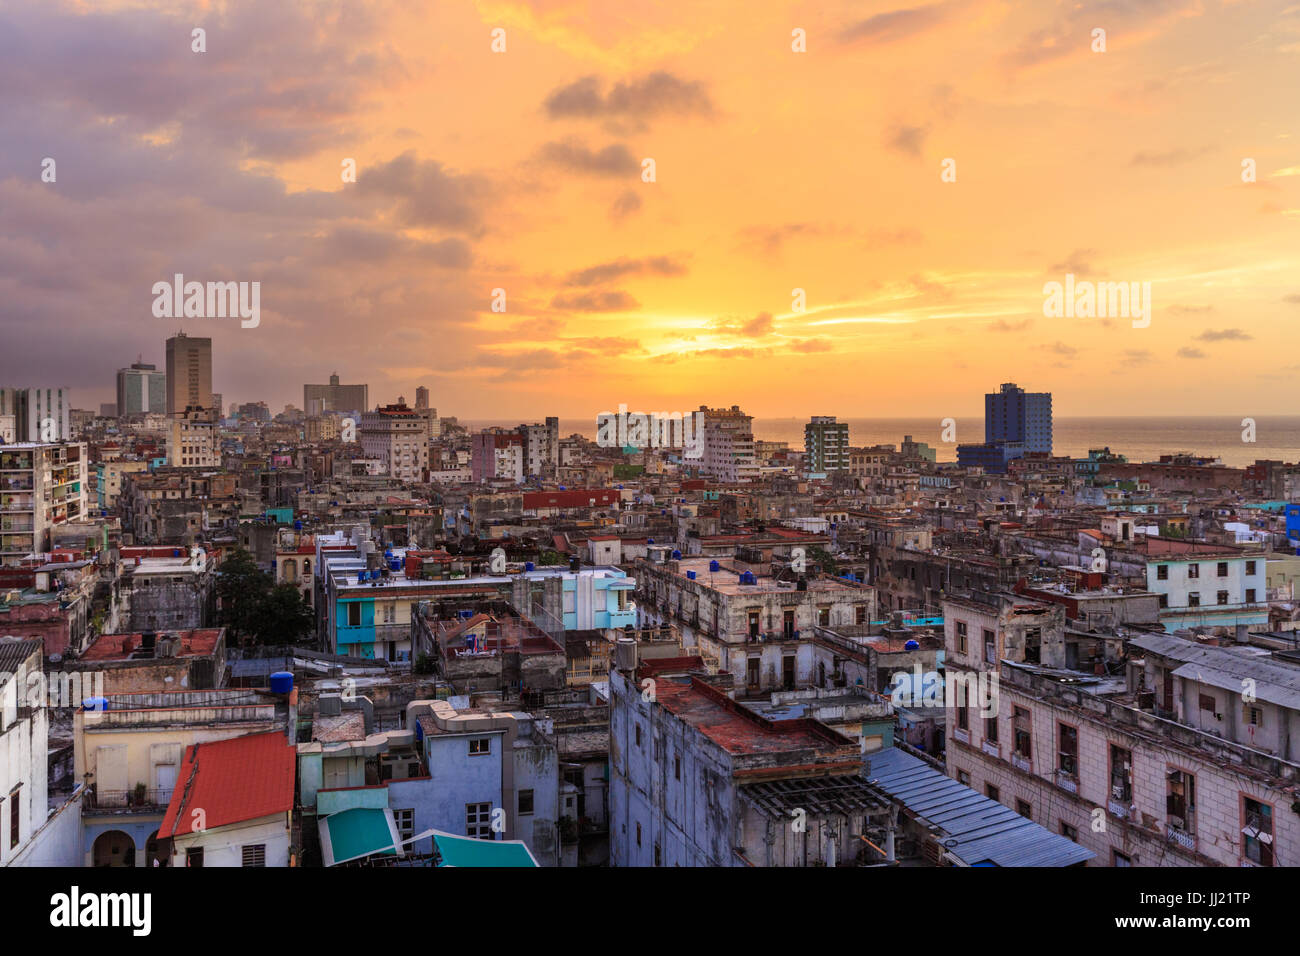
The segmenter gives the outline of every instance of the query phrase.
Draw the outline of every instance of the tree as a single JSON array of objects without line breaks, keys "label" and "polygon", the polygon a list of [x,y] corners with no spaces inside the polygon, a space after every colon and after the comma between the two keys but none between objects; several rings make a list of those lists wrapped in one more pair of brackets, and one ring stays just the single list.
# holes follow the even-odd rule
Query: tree
[{"label": "tree", "polygon": [[313,632],[315,625],[313,610],[305,601],[295,585],[283,582],[271,589],[261,600],[256,628],[257,643],[261,644],[278,645],[294,644]]},{"label": "tree", "polygon": [[313,632],[315,625],[314,613],[295,586],[289,583],[275,584],[271,575],[259,568],[249,552],[239,547],[221,564],[217,590],[221,605],[220,620],[238,642],[266,645],[284,645],[296,643]]},{"label": "tree", "polygon": [[220,604],[220,620],[235,639],[243,639],[252,637],[257,633],[260,608],[272,585],[270,576],[258,567],[252,555],[242,548],[237,548],[220,564],[217,591]]}]

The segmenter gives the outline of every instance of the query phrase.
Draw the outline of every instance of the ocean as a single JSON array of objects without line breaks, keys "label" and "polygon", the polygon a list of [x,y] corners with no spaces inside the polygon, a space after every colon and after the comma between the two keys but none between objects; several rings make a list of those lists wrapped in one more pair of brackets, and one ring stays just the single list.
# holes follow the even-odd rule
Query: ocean
[{"label": "ocean", "polygon": [[[1221,459],[1227,466],[1244,467],[1259,459],[1300,460],[1300,416],[1262,416],[1254,419],[1254,442],[1243,440],[1242,416],[1183,417],[1064,417],[1054,419],[1054,453],[1082,458],[1090,449],[1107,447],[1135,462],[1155,460],[1161,455],[1184,452]],[[850,445],[901,444],[905,435],[936,448],[938,461],[956,461],[956,443],[981,442],[984,436],[982,418],[956,418],[956,442],[945,443],[940,440],[942,425],[939,418],[842,418],[849,426]],[[755,418],[753,426],[756,439],[788,442],[792,447],[803,448],[803,430],[808,418]],[[588,419],[560,419],[560,435],[580,434],[593,440],[597,437],[595,417]],[[495,426],[515,427],[520,420],[465,420],[461,423],[472,429]]]}]

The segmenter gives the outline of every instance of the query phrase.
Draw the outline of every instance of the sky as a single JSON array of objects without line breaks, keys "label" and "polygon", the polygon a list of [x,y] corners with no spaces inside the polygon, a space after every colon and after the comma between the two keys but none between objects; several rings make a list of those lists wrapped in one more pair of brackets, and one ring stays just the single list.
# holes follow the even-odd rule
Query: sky
[{"label": "sky", "polygon": [[[114,400],[114,371],[141,358],[163,367],[165,339],[179,330],[214,339],[214,387],[226,400],[301,405],[303,382],[368,382],[372,403],[393,401],[426,384],[440,414],[478,420],[592,416],[613,409],[669,411],[737,404],[754,416],[979,416],[983,394],[1008,381],[1053,394],[1057,416],[1288,413],[1300,350],[1300,3],[1159,0],[1076,3],[951,0],[926,4],[488,0],[481,2],[127,3],[0,0],[0,385],[68,385],[79,408]],[[260,282],[260,324],[244,329],[237,318],[156,318],[153,285],[179,273],[189,281]],[[1046,285],[1149,282],[1148,317],[1048,315]]]}]

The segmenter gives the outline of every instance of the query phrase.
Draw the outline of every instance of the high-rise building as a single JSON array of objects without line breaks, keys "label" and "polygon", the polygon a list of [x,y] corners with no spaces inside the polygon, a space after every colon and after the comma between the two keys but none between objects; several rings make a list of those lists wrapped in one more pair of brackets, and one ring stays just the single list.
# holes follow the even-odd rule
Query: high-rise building
[{"label": "high-rise building", "polygon": [[304,411],[307,416],[318,416],[331,411],[342,413],[361,413],[369,410],[367,385],[341,385],[339,375],[335,373],[330,376],[329,385],[314,384],[304,384]]},{"label": "high-rise building", "polygon": [[522,437],[524,445],[524,475],[554,477],[559,463],[559,430],[558,417],[547,417],[544,424],[522,424],[514,430]]},{"label": "high-rise building", "polygon": [[428,447],[427,422],[414,410],[402,403],[380,407],[372,412],[362,412],[359,435],[365,457],[382,461],[389,476],[406,481],[423,481],[428,467]]},{"label": "high-rise building", "polygon": [[998,442],[1024,443],[1026,454],[1039,453],[1051,454],[1053,445],[1052,430],[1052,393],[1028,393],[1013,383],[1001,384],[1000,392],[985,394],[985,442],[990,444]]},{"label": "high-rise building", "polygon": [[415,399],[415,409],[428,409],[429,405],[430,393],[428,388],[424,386],[420,386],[416,388]]},{"label": "high-rise building", "polygon": [[48,552],[51,544],[50,533],[54,526],[85,519],[87,507],[87,446],[83,443],[51,443],[26,442],[0,447],[0,473],[5,477],[0,489],[0,564],[16,564],[31,554]]},{"label": "high-rise building", "polygon": [[68,441],[72,438],[70,417],[71,405],[69,388],[63,387],[24,387],[20,388],[0,388],[0,418],[13,417],[13,440],[19,442],[53,442]]},{"label": "high-rise building", "polygon": [[849,469],[849,434],[848,423],[838,423],[835,416],[813,416],[805,426],[805,468],[808,473],[821,474]]},{"label": "high-rise building", "polygon": [[184,414],[188,408],[212,409],[214,401],[212,386],[212,340],[208,338],[191,337],[181,332],[166,341],[166,413],[171,416]]},{"label": "high-rise building", "polygon": [[702,404],[700,411],[704,417],[703,447],[699,473],[723,481],[745,481],[758,479],[759,474],[752,428],[752,417],[745,414],[735,404],[729,409],[710,409]]},{"label": "high-rise building", "polygon": [[116,415],[124,416],[150,412],[165,412],[167,407],[167,376],[165,371],[160,371],[152,364],[137,362],[126,368],[119,369],[117,373],[116,392],[117,396]]}]

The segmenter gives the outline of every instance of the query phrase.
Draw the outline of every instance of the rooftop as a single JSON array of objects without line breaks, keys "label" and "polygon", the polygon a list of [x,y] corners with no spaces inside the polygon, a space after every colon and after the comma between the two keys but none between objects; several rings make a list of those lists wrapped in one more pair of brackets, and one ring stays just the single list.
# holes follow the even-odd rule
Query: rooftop
[{"label": "rooftop", "polygon": [[203,830],[289,812],[293,808],[296,767],[296,750],[279,730],[265,733],[195,744],[186,749],[178,774],[175,789],[158,832],[160,839],[194,832],[194,809],[202,810]]}]

